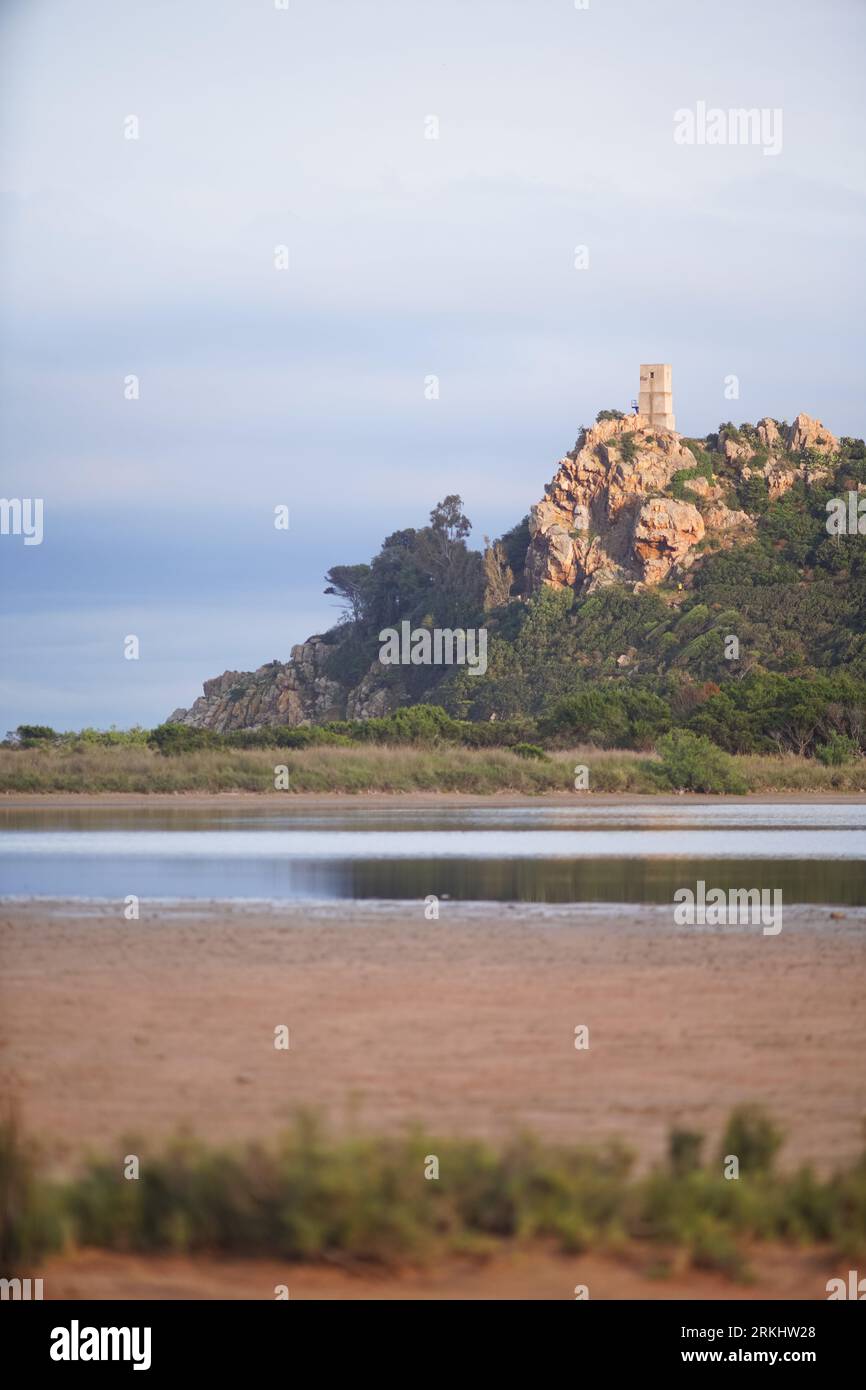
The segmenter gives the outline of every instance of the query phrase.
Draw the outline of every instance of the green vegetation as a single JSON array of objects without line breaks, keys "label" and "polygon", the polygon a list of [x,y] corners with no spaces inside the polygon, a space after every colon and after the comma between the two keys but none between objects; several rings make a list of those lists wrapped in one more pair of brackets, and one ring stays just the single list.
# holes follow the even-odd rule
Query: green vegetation
[{"label": "green vegetation", "polygon": [[118,730],[112,726],[108,731],[88,728],[75,732],[58,733],[48,725],[21,725],[9,735],[0,747],[12,747],[20,749],[42,749],[53,747],[75,748],[81,750],[93,747],[121,747],[146,745],[150,736],[148,730],[136,725],[128,730]]},{"label": "green vegetation", "polygon": [[[0,1270],[5,1278],[30,1270],[44,1253],[68,1243],[131,1252],[193,1252],[312,1261],[341,1257],[387,1264],[424,1261],[448,1252],[491,1254],[501,1241],[553,1240],[565,1254],[594,1248],[618,1253],[628,1241],[644,1247],[658,1271],[676,1251],[685,1251],[693,1266],[716,1269],[735,1279],[748,1278],[744,1244],[759,1240],[828,1243],[838,1255],[860,1257],[866,1250],[866,1155],[848,1169],[821,1181],[809,1166],[792,1173],[777,1173],[773,1163],[781,1137],[763,1112],[749,1106],[733,1112],[714,1161],[701,1166],[702,1135],[678,1130],[671,1134],[668,1162],[642,1177],[632,1176],[632,1155],[618,1142],[596,1150],[549,1145],[522,1133],[497,1148],[475,1139],[447,1140],[416,1132],[397,1138],[331,1138],[312,1115],[304,1114],[274,1144],[215,1150],[185,1136],[154,1153],[142,1139],[127,1139],[117,1153],[136,1152],[142,1161],[139,1179],[126,1182],[119,1157],[87,1160],[79,1174],[57,1183],[41,1175],[10,1125],[0,1129],[0,1210],[3,1216]],[[737,1181],[724,1178],[725,1157],[734,1153],[741,1163]],[[424,1180],[431,1156],[438,1158],[438,1181]]]},{"label": "green vegetation", "polygon": [[696,466],[679,470],[673,475],[669,488],[671,495],[679,500],[695,500],[695,493],[684,486],[686,482],[700,477],[704,478],[710,483],[714,483],[713,463],[711,455],[693,444],[690,449],[697,459]]},{"label": "green vegetation", "polygon": [[837,766],[854,762],[861,756],[858,741],[843,734],[833,732],[828,735],[827,742],[816,746],[815,753],[820,762],[828,766]]},{"label": "green vegetation", "polygon": [[628,463],[634,462],[636,455],[636,448],[634,436],[634,432],[624,432],[616,441],[623,459]]},{"label": "green vegetation", "polygon": [[[817,759],[793,755],[728,755],[705,736],[680,728],[657,737],[657,752],[643,752],[646,726],[655,707],[639,700],[629,707],[634,718],[623,726],[620,704],[614,705],[615,724],[599,726],[601,716],[586,703],[569,702],[543,732],[530,721],[515,721],[510,725],[454,721],[443,710],[412,706],[376,723],[386,727],[371,731],[368,722],[342,726],[352,734],[317,728],[261,730],[251,734],[223,736],[183,728],[177,741],[162,727],[151,743],[118,748],[76,743],[73,736],[27,748],[0,748],[0,793],[85,793],[274,792],[276,768],[287,767],[290,793],[453,792],[476,795],[574,793],[575,765],[588,765],[590,792],[654,793],[675,791],[845,793],[866,792],[866,758],[852,755],[848,742],[822,744]],[[590,733],[602,742],[606,727],[613,739],[630,738],[638,748],[605,748],[589,741]]]},{"label": "green vegetation", "polygon": [[743,794],[749,790],[746,780],[738,770],[735,760],[706,738],[683,728],[667,733],[659,742],[660,762],[651,766],[651,773],[658,777],[660,785],[668,790],[684,790],[702,793],[726,793]]},{"label": "green vegetation", "polygon": [[[698,731],[730,752],[792,751],[812,757],[838,734],[866,750],[866,549],[861,536],[828,536],[826,502],[866,481],[866,444],[843,438],[837,458],[815,460],[827,474],[796,481],[784,495],[770,502],[766,480],[755,470],[749,478],[719,450],[719,432],[751,450],[752,470],[761,469],[768,455],[753,425],[726,423],[704,440],[688,440],[696,465],[676,473],[668,489],[673,496],[695,499],[685,484],[698,476],[719,487],[730,505],[745,509],[756,522],[752,540],[727,548],[711,537],[703,545],[700,561],[676,583],[637,594],[614,585],[583,598],[545,588],[529,597],[523,567],[529,536],[526,518],[487,550],[484,562],[467,548],[468,526],[459,497],[448,497],[431,514],[431,525],[422,532],[400,532],[388,538],[371,565],[329,571],[328,580],[345,605],[344,621],[333,630],[333,676],[349,685],[376,658],[378,630],[405,617],[414,624],[485,625],[489,634],[487,671],[483,676],[441,667],[389,668],[387,678],[395,704],[438,704],[456,718],[479,722],[519,718],[548,721],[559,702],[604,690],[625,702],[635,692],[657,696],[669,706],[668,726],[690,726],[689,716],[719,688],[720,699],[704,708]],[[823,705],[806,743],[788,732],[783,706],[802,699]],[[612,697],[598,731],[610,747],[622,718]],[[650,732],[629,717],[626,746],[643,747]],[[746,708],[746,738],[737,746],[731,711]],[[773,452],[793,468],[809,462],[778,447]],[[634,451],[634,437],[626,432],[618,443],[624,458]],[[732,660],[725,643],[730,634],[739,638],[739,655]],[[652,734],[667,732],[652,715]],[[599,418],[617,418],[617,411],[602,411]]]},{"label": "green vegetation", "polygon": [[[797,482],[773,503],[759,473],[743,480],[741,467],[723,457],[716,434],[689,443],[697,464],[676,474],[669,490],[685,497],[688,478],[705,476],[754,517],[751,541],[717,549],[713,539],[680,582],[636,593],[615,584],[584,597],[546,587],[528,596],[524,566],[529,536],[527,517],[480,553],[468,549],[469,524],[458,496],[448,496],[431,511],[429,526],[392,533],[369,564],[337,565],[327,573],[327,591],[339,600],[344,616],[327,635],[329,675],[348,693],[377,659],[380,630],[398,625],[487,628],[486,673],[455,666],[391,666],[378,668],[394,713],[384,718],[221,734],[182,725],[58,734],[42,725],[21,725],[0,750],[0,790],[269,790],[274,761],[289,761],[296,790],[568,790],[567,760],[542,756],[588,744],[593,762],[592,790],[603,790],[597,750],[628,749],[648,756],[640,762],[603,765],[622,790],[863,790],[866,777],[866,546],[861,535],[830,537],[826,527],[826,501],[866,481],[866,444],[843,438],[837,458],[816,460],[828,474]],[[751,449],[758,465],[765,454],[754,426],[726,424],[719,431]],[[708,752],[707,741],[740,760],[735,765]],[[626,456],[635,441],[626,431],[618,445]],[[451,756],[457,748],[486,753],[484,757]]]},{"label": "green vegetation", "polygon": [[40,1156],[35,1147],[22,1136],[15,1115],[10,1113],[0,1123],[0,1277],[13,1277],[17,1270],[25,1271],[47,1251],[57,1248],[61,1233],[59,1193],[39,1177]]}]

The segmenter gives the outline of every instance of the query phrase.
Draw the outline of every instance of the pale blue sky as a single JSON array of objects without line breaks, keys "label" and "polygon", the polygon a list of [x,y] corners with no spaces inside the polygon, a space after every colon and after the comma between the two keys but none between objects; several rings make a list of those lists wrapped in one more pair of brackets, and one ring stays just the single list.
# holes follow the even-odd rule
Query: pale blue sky
[{"label": "pale blue sky", "polygon": [[[0,183],[4,266],[0,398],[3,496],[43,496],[46,539],[37,548],[0,536],[1,731],[25,720],[57,725],[156,723],[224,668],[255,668],[336,617],[320,578],[330,564],[366,559],[390,530],[422,522],[440,496],[460,491],[480,542],[525,514],[584,421],[635,394],[640,361],[672,361],[679,428],[703,434],[724,419],[813,412],[838,433],[863,434],[863,70],[866,9],[859,0],[595,1],[583,12],[569,0],[289,0],[285,12],[268,0],[6,0],[2,23]],[[674,111],[696,105],[782,108],[783,150],[775,159],[756,147],[680,147],[673,142]],[[121,642],[132,631],[141,639],[141,661],[124,661]],[[291,531],[273,531],[275,504],[291,507]],[[126,374],[140,376],[140,400],[123,399]],[[440,400],[424,400],[424,377],[440,376]],[[724,378],[739,376],[740,401],[724,400]],[[272,268],[277,244],[289,246],[289,271]],[[589,270],[573,269],[575,245],[589,246]],[[139,118],[140,139],[124,140],[126,116]],[[426,116],[439,118],[440,139],[424,139]]]}]

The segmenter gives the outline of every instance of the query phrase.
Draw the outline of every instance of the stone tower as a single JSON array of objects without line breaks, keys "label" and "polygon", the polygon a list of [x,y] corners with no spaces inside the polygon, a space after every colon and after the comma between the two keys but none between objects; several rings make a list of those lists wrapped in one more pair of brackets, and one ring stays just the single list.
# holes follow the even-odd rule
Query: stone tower
[{"label": "stone tower", "polygon": [[639,402],[639,413],[648,417],[653,425],[660,426],[675,431],[675,417],[673,412],[672,391],[672,369],[670,364],[641,364],[640,369]]}]

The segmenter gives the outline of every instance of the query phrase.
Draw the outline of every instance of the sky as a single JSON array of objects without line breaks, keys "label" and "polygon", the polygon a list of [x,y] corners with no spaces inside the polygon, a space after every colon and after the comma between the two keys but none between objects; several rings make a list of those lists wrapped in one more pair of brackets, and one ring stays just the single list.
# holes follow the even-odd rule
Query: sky
[{"label": "sky", "polygon": [[[66,728],[157,723],[198,696],[204,678],[288,658],[292,646],[338,619],[322,577],[331,564],[367,561],[393,529],[423,525],[438,499],[459,492],[479,546],[523,517],[580,431],[602,407],[629,408],[642,362],[671,362],[678,429],[702,436],[723,421],[815,414],[838,434],[864,435],[864,5],[861,0],[588,0],[316,0],[5,0],[0,7],[0,496],[44,500],[42,544],[0,534],[0,734],[26,721]],[[703,107],[763,110],[782,140],[683,144],[674,133]],[[123,657],[128,635],[139,638],[139,660]],[[289,507],[289,529],[274,528],[278,506]]]}]

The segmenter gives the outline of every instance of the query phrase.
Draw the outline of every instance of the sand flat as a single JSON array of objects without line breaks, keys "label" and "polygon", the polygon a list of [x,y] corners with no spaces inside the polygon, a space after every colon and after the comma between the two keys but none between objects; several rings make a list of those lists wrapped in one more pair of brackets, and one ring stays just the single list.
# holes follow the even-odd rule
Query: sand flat
[{"label": "sand flat", "polygon": [[119,807],[130,810],[176,806],[192,809],[215,809],[237,804],[283,810],[290,806],[360,809],[369,806],[443,807],[451,805],[467,808],[504,804],[529,807],[554,806],[647,804],[657,806],[690,804],[723,806],[731,804],[866,804],[866,792],[819,792],[805,789],[781,792],[757,792],[740,795],[717,795],[685,792],[671,793],[608,792],[550,792],[531,796],[504,789],[485,794],[443,791],[360,791],[356,793],[334,792],[179,791],[167,792],[0,792],[0,811],[34,810],[91,809]]},{"label": "sand flat", "polygon": [[[439,922],[425,921],[422,904],[333,906],[144,905],[140,922],[126,922],[118,905],[0,903],[0,1082],[18,1103],[26,1129],[40,1138],[57,1160],[136,1132],[152,1140],[185,1124],[213,1142],[273,1134],[298,1106],[319,1106],[338,1129],[347,1124],[382,1133],[416,1121],[438,1134],[499,1136],[525,1125],[551,1140],[592,1143],[620,1135],[646,1164],[662,1156],[670,1125],[684,1123],[717,1139],[730,1108],[746,1100],[765,1103],[789,1134],[782,1162],[812,1160],[825,1172],[856,1157],[866,1108],[866,916],[861,910],[786,909],[784,931],[772,938],[753,928],[677,929],[659,908],[625,910],[444,905]],[[290,1027],[290,1051],[274,1050],[274,1027]],[[574,1050],[574,1028],[589,1025],[590,1048]]]},{"label": "sand flat", "polygon": [[615,1257],[594,1252],[566,1256],[539,1244],[506,1246],[490,1259],[444,1258],[419,1267],[384,1268],[346,1261],[304,1265],[271,1259],[219,1259],[207,1256],[134,1255],[88,1249],[50,1258],[40,1269],[45,1299],[198,1300],[274,1300],[277,1286],[287,1287],[291,1301],[528,1300],[573,1301],[577,1286],[587,1290],[590,1299],[714,1300],[825,1299],[827,1279],[838,1276],[841,1261],[825,1249],[808,1250],[775,1244],[749,1247],[750,1283],[737,1283],[718,1273],[680,1266],[661,1279],[647,1274],[658,1253],[631,1247]]}]

